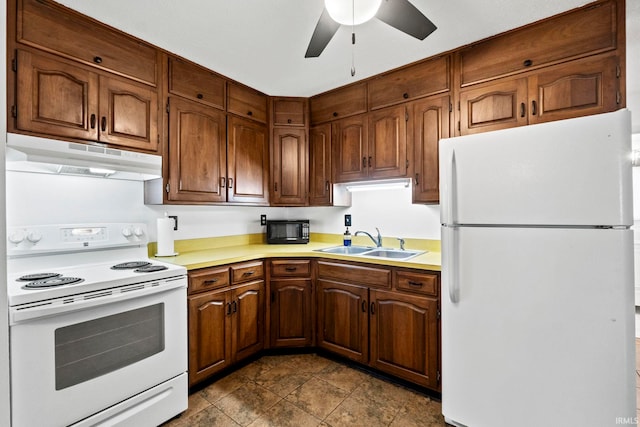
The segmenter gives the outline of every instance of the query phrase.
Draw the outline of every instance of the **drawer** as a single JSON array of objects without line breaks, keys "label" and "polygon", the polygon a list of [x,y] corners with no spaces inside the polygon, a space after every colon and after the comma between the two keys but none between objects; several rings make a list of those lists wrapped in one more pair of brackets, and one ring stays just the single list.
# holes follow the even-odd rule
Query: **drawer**
[{"label": "drawer", "polygon": [[276,126],[305,126],[306,122],[307,106],[307,101],[302,98],[273,98],[273,124]]},{"label": "drawer", "polygon": [[213,72],[198,66],[179,59],[170,57],[169,60],[169,92],[219,109],[225,109],[226,89],[226,80]]},{"label": "drawer", "polygon": [[408,291],[427,295],[436,296],[438,295],[438,290],[439,276],[435,274],[417,272],[401,271],[396,271],[396,290]]},{"label": "drawer", "polygon": [[272,277],[310,277],[311,273],[311,260],[272,260],[270,273]]},{"label": "drawer", "polygon": [[590,54],[616,49],[616,24],[617,18],[616,3],[612,1],[600,3],[501,35],[473,45],[460,51],[461,85],[463,86],[553,63]]},{"label": "drawer", "polygon": [[235,284],[247,281],[256,279],[260,279],[264,277],[264,265],[262,261],[256,262],[250,262],[232,265],[231,267],[231,280],[232,284]]},{"label": "drawer", "polygon": [[407,101],[449,91],[450,85],[450,56],[446,56],[422,62],[372,79],[370,79],[368,89],[368,101],[369,109],[377,109]]},{"label": "drawer", "polygon": [[367,88],[366,83],[359,83],[334,90],[315,96],[310,99],[310,108],[311,124],[315,124],[363,113],[367,111],[367,102],[366,98],[367,92]]},{"label": "drawer", "polygon": [[318,261],[318,277],[324,279],[328,279],[363,285],[372,287],[391,288],[391,270],[384,268],[379,268],[353,264],[345,264],[334,262],[322,261]]},{"label": "drawer", "polygon": [[97,67],[153,85],[158,83],[157,72],[158,50],[151,46],[74,12],[65,9],[50,1],[28,0],[18,0],[17,41],[68,57]]},{"label": "drawer", "polygon": [[267,123],[267,99],[266,95],[247,87],[229,83],[228,86],[228,112],[264,123]]},{"label": "drawer", "polygon": [[223,267],[205,268],[192,271],[188,273],[189,289],[189,293],[218,289],[230,285],[229,276],[229,268],[225,266]]}]

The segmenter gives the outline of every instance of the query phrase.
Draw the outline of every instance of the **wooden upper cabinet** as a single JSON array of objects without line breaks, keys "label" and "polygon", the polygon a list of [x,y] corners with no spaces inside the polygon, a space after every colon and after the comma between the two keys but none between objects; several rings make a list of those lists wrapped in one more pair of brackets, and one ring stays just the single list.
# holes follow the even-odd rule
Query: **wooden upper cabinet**
[{"label": "wooden upper cabinet", "polygon": [[368,84],[368,107],[372,110],[418,98],[445,92],[450,89],[450,56],[444,56],[415,64],[371,79]]},{"label": "wooden upper cabinet", "polygon": [[177,95],[220,109],[225,109],[226,105],[226,80],[222,77],[206,69],[183,60],[169,56],[169,76],[168,74],[169,93]]},{"label": "wooden upper cabinet", "polygon": [[412,129],[414,173],[413,193],[412,197],[413,203],[439,203],[439,140],[450,136],[450,99],[448,95],[443,96],[427,98],[416,101],[410,105]]},{"label": "wooden upper cabinet", "polygon": [[274,128],[271,145],[271,205],[278,206],[307,206],[308,186],[308,147],[305,129],[296,128]]},{"label": "wooden upper cabinet", "polygon": [[367,86],[366,82],[351,85],[317,95],[310,99],[310,113],[312,125],[359,114],[367,111]]},{"label": "wooden upper cabinet", "polygon": [[56,60],[51,57],[38,55],[20,50],[17,53],[17,116],[16,125],[17,129],[51,135],[89,140],[98,140],[98,106],[99,78],[98,74],[65,61]]},{"label": "wooden upper cabinet", "polygon": [[619,67],[619,59],[615,56],[588,58],[548,68],[535,73],[528,79],[529,93],[529,124],[551,121],[614,111],[624,106],[620,98],[619,85],[617,71]]},{"label": "wooden upper cabinet", "polygon": [[172,96],[169,100],[169,192],[167,198],[171,201],[196,202],[226,202],[226,143],[226,117],[224,112],[190,101]]},{"label": "wooden upper cabinet", "polygon": [[133,81],[94,72],[65,60],[44,54],[40,54],[19,50],[17,57],[17,128],[21,130],[77,139],[98,141],[119,146],[154,152],[158,151],[158,102],[156,89]]},{"label": "wooden upper cabinet", "polygon": [[158,50],[152,46],[134,38],[118,32],[96,21],[65,8],[51,1],[41,0],[18,0],[17,15],[17,31],[16,38],[18,42],[45,50],[124,76],[155,86],[158,82],[157,68],[158,58]]},{"label": "wooden upper cabinet", "polygon": [[332,123],[332,151],[333,175],[336,182],[347,182],[365,178],[367,174],[368,132],[367,120],[366,115],[362,114],[357,116],[351,117],[336,121]]},{"label": "wooden upper cabinet", "polygon": [[333,202],[333,183],[331,173],[331,124],[327,123],[310,128],[309,134],[309,205],[314,206],[331,206]]},{"label": "wooden upper cabinet", "polygon": [[308,100],[305,98],[288,98],[278,97],[272,99],[272,112],[273,110],[272,122],[274,126],[294,126],[303,127],[307,125],[308,105]]},{"label": "wooden upper cabinet", "polygon": [[268,205],[269,199],[268,179],[269,175],[269,142],[267,126],[253,121],[230,115],[228,119],[227,172],[227,184],[228,202],[233,202],[262,205]]},{"label": "wooden upper cabinet", "polygon": [[368,121],[369,129],[368,134],[369,140],[367,162],[368,176],[372,178],[390,178],[406,176],[409,165],[407,154],[407,127],[408,115],[404,105],[393,107],[368,113]]},{"label": "wooden upper cabinet", "polygon": [[228,82],[228,101],[227,108],[228,112],[263,123],[267,123],[267,98],[264,94],[245,86]]},{"label": "wooden upper cabinet", "polygon": [[460,51],[461,67],[461,86],[472,84],[546,65],[591,54],[617,49],[617,31],[618,13],[616,1],[612,0],[599,3],[506,33],[470,46]]}]

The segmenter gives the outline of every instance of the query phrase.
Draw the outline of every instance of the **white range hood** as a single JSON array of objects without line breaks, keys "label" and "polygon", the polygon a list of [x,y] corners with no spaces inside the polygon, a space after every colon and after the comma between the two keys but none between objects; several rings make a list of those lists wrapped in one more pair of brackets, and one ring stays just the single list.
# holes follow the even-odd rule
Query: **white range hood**
[{"label": "white range hood", "polygon": [[19,134],[7,133],[7,154],[6,169],[14,171],[41,173],[66,174],[107,178],[144,181],[161,177],[162,173],[162,156],[122,150],[99,146],[62,141]]}]

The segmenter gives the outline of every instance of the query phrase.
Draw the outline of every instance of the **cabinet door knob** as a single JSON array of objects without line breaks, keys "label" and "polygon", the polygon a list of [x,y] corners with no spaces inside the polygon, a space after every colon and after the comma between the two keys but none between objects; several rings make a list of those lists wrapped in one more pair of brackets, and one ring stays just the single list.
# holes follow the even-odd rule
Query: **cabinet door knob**
[{"label": "cabinet door knob", "polygon": [[533,63],[531,59],[526,59],[528,60],[523,61],[523,65],[526,67],[528,67],[532,65]]},{"label": "cabinet door knob", "polygon": [[203,99],[203,97],[204,97],[202,93],[199,93],[196,95],[198,99]]},{"label": "cabinet door knob", "polygon": [[370,313],[373,315],[375,315],[375,302],[371,302],[370,309]]},{"label": "cabinet door knob", "polygon": [[371,168],[372,166],[372,158],[370,155],[368,158],[368,167]]},{"label": "cabinet door knob", "polygon": [[366,168],[366,157],[363,157],[362,160],[362,165],[363,169]]},{"label": "cabinet door knob", "polygon": [[220,186],[221,188],[225,188],[226,184],[226,178],[224,177],[220,177]]},{"label": "cabinet door knob", "polygon": [[93,61],[97,64],[103,63],[102,62],[102,58],[98,56],[95,56],[93,59]]},{"label": "cabinet door knob", "polygon": [[325,191],[329,191],[330,187],[330,184],[328,180],[325,183]]},{"label": "cabinet door knob", "polygon": [[287,119],[287,123],[290,123],[288,124],[292,123],[292,121],[289,117],[289,119]]},{"label": "cabinet door knob", "polygon": [[101,121],[101,131],[106,131],[107,121],[107,120],[106,116],[102,116]]},{"label": "cabinet door knob", "polygon": [[538,114],[537,113],[537,102],[534,100],[532,100],[532,110],[531,114],[534,115]]},{"label": "cabinet door knob", "polygon": [[367,302],[368,301],[364,300],[362,302],[361,309],[363,310],[361,311],[366,313],[367,311]]},{"label": "cabinet door knob", "polygon": [[90,119],[90,125],[91,129],[95,129],[96,123],[96,116],[95,114],[91,114]]},{"label": "cabinet door knob", "polygon": [[334,112],[332,113],[333,117],[337,117],[338,116],[338,112]]},{"label": "cabinet door knob", "polygon": [[526,111],[526,107],[525,103],[521,103],[520,108],[520,117],[525,117]]},{"label": "cabinet door knob", "polygon": [[415,185],[418,186],[419,184],[419,173],[416,173],[415,176]]},{"label": "cabinet door knob", "polygon": [[402,95],[404,99],[408,99],[409,98],[409,94],[406,92],[404,93],[402,94],[404,95]]},{"label": "cabinet door knob", "polygon": [[248,116],[252,116],[253,114],[253,112],[252,111],[248,111],[247,114]]},{"label": "cabinet door knob", "polygon": [[228,188],[233,188],[233,178],[228,178]]}]

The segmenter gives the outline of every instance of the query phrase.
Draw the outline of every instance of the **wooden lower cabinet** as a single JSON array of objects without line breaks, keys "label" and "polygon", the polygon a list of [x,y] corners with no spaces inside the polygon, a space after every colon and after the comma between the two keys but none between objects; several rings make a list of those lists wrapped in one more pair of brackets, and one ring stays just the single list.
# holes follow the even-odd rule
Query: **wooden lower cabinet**
[{"label": "wooden lower cabinet", "polygon": [[335,353],[364,364],[368,362],[369,331],[368,322],[368,287],[353,285],[318,278],[317,282],[318,314],[318,346]]},{"label": "wooden lower cabinet", "polygon": [[[256,279],[229,285],[224,276],[229,277],[229,270],[233,270],[235,266],[229,266],[198,270],[189,273],[188,319],[189,337],[189,385],[192,386],[231,365],[262,350],[264,346],[265,283],[262,277],[262,270],[255,274],[248,274],[249,271],[255,272],[255,263],[245,263],[249,267],[240,270],[245,278]],[[197,293],[206,283],[211,283],[212,290]]]},{"label": "wooden lower cabinet", "polygon": [[437,300],[392,292],[376,290],[370,290],[370,365],[375,368],[423,386],[434,388],[438,387],[438,354],[439,350],[438,329],[438,305]]}]

